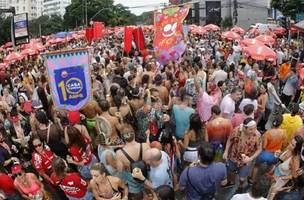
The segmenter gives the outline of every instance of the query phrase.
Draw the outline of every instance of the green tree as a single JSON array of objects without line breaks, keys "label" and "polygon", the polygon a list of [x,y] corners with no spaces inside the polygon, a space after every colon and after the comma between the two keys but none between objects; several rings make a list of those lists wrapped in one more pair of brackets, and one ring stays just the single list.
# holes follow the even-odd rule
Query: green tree
[{"label": "green tree", "polygon": [[40,35],[40,29],[41,31],[41,35],[47,35],[65,30],[63,24],[63,20],[60,16],[56,15],[49,16],[43,15],[36,19],[31,20],[29,23],[29,30],[31,37],[39,37]]},{"label": "green tree", "polygon": [[220,25],[221,23],[221,26],[223,29],[230,28],[233,26],[232,17],[224,17],[226,18],[222,19]]},{"label": "green tree", "polygon": [[154,12],[152,11],[148,11],[150,12],[146,12],[142,13],[139,17],[138,15],[137,18],[138,23],[143,24],[150,25],[154,23]]},{"label": "green tree", "polygon": [[[91,18],[94,17],[94,20],[104,22],[107,26],[126,25],[134,23],[136,19],[136,16],[130,12],[127,8],[121,5],[122,4],[114,5],[114,0],[87,0],[87,18],[89,23]],[[64,16],[64,24],[66,28],[72,29],[76,27],[85,25],[84,20],[85,16],[84,15],[85,11],[84,0],[72,0],[72,3],[66,8],[66,12]],[[101,11],[101,9],[105,9]]]},{"label": "green tree", "polygon": [[291,19],[295,19],[296,15],[297,14],[303,12],[304,12],[304,0],[272,0],[271,4],[273,8],[280,10],[284,16],[287,16],[293,18]]},{"label": "green tree", "polygon": [[6,17],[8,18],[1,18],[0,25],[0,43],[1,45],[9,41],[11,41],[11,20],[12,18],[10,17]]}]

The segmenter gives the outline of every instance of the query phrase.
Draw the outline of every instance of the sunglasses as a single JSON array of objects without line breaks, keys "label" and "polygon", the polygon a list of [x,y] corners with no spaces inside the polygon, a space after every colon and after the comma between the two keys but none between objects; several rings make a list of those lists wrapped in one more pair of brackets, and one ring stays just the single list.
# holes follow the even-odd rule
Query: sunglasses
[{"label": "sunglasses", "polygon": [[43,145],[41,143],[39,144],[34,145],[35,149],[37,147],[41,147]]},{"label": "sunglasses", "polygon": [[22,173],[16,173],[16,175],[17,177],[22,175]]}]

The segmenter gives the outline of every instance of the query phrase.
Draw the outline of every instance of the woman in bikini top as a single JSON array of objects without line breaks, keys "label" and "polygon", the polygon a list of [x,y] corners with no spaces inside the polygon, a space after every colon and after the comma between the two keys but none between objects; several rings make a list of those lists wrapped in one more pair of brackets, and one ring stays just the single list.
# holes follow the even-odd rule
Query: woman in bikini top
[{"label": "woman in bikini top", "polygon": [[96,163],[96,164],[92,166],[91,171],[92,178],[90,182],[90,187],[92,188],[93,196],[97,199],[103,198],[106,199],[110,199],[114,197],[116,197],[122,199],[122,200],[127,199],[128,193],[128,188],[119,178],[106,175],[106,169],[103,164],[99,163]]}]

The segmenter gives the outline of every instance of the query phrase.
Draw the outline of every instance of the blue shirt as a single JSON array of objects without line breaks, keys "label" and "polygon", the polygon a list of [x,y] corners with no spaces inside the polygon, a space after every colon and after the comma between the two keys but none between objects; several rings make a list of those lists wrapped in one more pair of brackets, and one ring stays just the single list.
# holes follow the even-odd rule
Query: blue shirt
[{"label": "blue shirt", "polygon": [[[201,166],[191,167],[186,168],[182,173],[180,177],[179,183],[180,187],[186,188],[186,194],[187,200],[197,200],[203,198],[203,194],[214,193],[216,190],[216,186],[222,181],[226,179],[227,175],[226,168],[225,164],[218,162],[217,163],[213,163],[206,167]],[[194,185],[195,189],[193,187]]]},{"label": "blue shirt", "polygon": [[188,107],[183,107],[176,105],[174,105],[173,108],[174,117],[176,126],[176,135],[178,139],[182,139],[184,137],[185,133],[185,132],[189,127],[190,123],[189,125],[190,120],[189,118],[191,114],[192,114],[196,111],[192,108]]}]

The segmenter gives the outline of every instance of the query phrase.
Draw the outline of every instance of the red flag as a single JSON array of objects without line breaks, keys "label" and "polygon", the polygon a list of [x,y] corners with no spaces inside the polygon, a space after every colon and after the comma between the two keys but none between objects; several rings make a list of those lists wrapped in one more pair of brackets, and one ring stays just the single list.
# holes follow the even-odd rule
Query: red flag
[{"label": "red flag", "polygon": [[132,38],[133,28],[131,27],[126,26],[124,32],[124,52],[129,53],[131,51],[132,47]]},{"label": "red flag", "polygon": [[141,27],[137,27],[137,28],[133,30],[133,35],[136,46],[139,51],[141,51],[145,49],[146,49],[145,42],[145,40],[143,32]]},{"label": "red flag", "polygon": [[176,60],[182,55],[186,48],[184,41],[183,25],[183,21],[188,14],[189,10],[189,5],[185,5],[183,6],[179,6],[166,8],[161,11],[163,12],[155,12],[155,19],[154,23],[155,27],[155,31],[153,45],[155,50],[156,56],[161,64],[166,64],[170,60]]},{"label": "red flag", "polygon": [[93,39],[93,34],[94,36],[93,29],[94,28],[86,28],[85,31],[85,36],[86,38],[90,43]]},{"label": "red flag", "polygon": [[93,22],[93,40],[98,40],[102,38],[102,29],[103,27],[102,22]]}]

